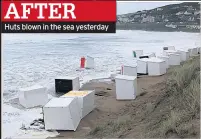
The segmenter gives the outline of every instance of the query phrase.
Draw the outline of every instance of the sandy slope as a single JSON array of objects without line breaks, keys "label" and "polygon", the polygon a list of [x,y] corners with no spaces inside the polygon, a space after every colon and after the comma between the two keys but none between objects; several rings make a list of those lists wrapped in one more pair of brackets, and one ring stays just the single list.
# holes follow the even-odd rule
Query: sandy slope
[{"label": "sandy slope", "polygon": [[[139,95],[135,100],[127,101],[117,101],[115,97],[115,83],[113,82],[99,82],[93,81],[84,85],[82,88],[84,90],[89,89],[95,89],[97,94],[95,100],[96,108],[82,120],[76,132],[62,131],[60,133],[59,137],[55,137],[58,138],[64,138],[68,137],[69,138],[73,137],[74,138],[83,137],[87,135],[90,131],[98,125],[105,123],[106,123],[110,120],[114,120],[118,118],[119,117],[129,116],[130,115],[129,111],[131,112],[130,108],[131,105],[134,112],[135,110],[136,116],[136,126],[135,131],[131,135],[128,131],[128,137],[137,136],[135,135],[140,136],[141,134],[141,127],[137,127],[137,121],[139,121],[143,118],[142,113],[143,110],[146,105],[155,101],[158,96],[160,95],[160,90],[163,86],[160,84],[165,80],[166,76],[164,74],[163,76],[153,77],[146,77],[148,76],[142,77],[137,79],[138,85],[138,91]],[[139,112],[142,112],[138,117]],[[104,96],[99,96],[99,95],[103,95]]]}]

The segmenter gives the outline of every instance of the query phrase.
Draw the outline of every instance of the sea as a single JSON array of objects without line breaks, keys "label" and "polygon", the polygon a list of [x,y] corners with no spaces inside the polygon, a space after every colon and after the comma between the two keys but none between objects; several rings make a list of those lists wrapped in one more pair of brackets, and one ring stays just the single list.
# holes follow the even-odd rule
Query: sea
[{"label": "sea", "polygon": [[[58,76],[79,76],[81,85],[93,79],[109,78],[111,74],[117,73],[117,70],[121,68],[121,65],[133,65],[137,63],[133,56],[132,50],[142,50],[146,53],[155,52],[157,56],[163,52],[163,47],[170,46],[174,46],[178,49],[184,49],[201,46],[201,37],[199,33],[171,32],[154,32],[131,30],[120,30],[113,34],[2,34],[2,77],[3,83],[2,102],[2,130],[3,138],[40,138],[52,137],[58,135],[57,131],[49,132],[42,129],[38,130],[34,128],[26,128],[30,130],[23,130],[24,127],[29,127],[30,123],[35,119],[41,117],[41,108],[25,109],[19,105],[18,98],[18,90],[21,88],[27,87],[38,84],[46,87],[50,98],[54,96],[55,89],[54,86],[54,79]],[[90,56],[94,58],[95,62],[95,69],[80,70],[80,58],[83,56]]]}]

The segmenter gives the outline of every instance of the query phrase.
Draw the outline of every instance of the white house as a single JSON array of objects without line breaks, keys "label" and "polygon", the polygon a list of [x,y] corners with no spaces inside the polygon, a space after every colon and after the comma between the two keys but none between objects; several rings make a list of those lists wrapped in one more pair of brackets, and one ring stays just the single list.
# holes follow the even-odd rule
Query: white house
[{"label": "white house", "polygon": [[162,11],[164,9],[160,8],[157,8],[157,11]]},{"label": "white house", "polygon": [[155,17],[151,16],[146,16],[148,17],[144,17],[141,22],[143,23],[146,22],[155,22]]}]

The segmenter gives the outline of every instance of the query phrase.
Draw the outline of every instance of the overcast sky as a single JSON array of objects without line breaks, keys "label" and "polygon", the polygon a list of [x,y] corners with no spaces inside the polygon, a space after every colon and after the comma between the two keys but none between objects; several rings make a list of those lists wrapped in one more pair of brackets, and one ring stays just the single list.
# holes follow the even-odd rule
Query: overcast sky
[{"label": "overcast sky", "polygon": [[135,12],[142,10],[147,10],[162,6],[169,5],[169,4],[173,4],[182,3],[180,2],[138,2],[134,1],[136,2],[117,2],[117,14],[120,15],[118,14],[123,14]]}]

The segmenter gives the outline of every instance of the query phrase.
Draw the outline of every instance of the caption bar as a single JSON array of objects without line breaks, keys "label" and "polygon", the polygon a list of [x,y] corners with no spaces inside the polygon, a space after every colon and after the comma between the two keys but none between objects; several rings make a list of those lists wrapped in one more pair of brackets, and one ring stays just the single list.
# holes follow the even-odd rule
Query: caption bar
[{"label": "caption bar", "polygon": [[64,2],[56,1],[37,1],[32,2],[30,0],[26,2],[18,1],[2,1],[1,17],[2,23],[2,33],[116,33],[116,1],[62,1]]},{"label": "caption bar", "polygon": [[92,23],[86,22],[71,22],[69,23],[65,22],[61,22],[41,23],[35,22],[25,23],[19,22],[21,23],[14,23],[10,22],[12,23],[3,23],[2,25],[4,28],[2,30],[3,33],[115,33],[116,31],[116,23],[110,22],[100,22],[102,23],[94,22],[90,22]]}]

